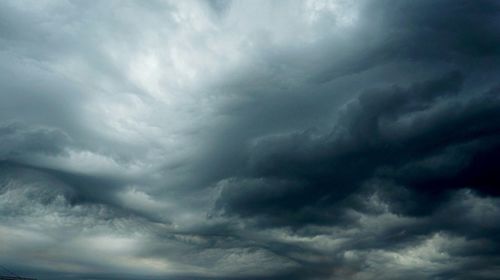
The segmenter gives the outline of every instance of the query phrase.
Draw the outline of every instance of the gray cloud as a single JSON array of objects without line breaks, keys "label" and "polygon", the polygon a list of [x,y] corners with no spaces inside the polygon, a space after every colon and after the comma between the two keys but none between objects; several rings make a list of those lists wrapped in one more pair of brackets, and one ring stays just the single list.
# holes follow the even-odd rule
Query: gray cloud
[{"label": "gray cloud", "polygon": [[0,246],[0,263],[21,275],[50,279],[492,279],[498,275],[499,215],[500,108],[498,74],[500,39],[498,27],[500,5],[494,1],[314,1],[182,1],[109,1],[1,2],[0,7]]}]

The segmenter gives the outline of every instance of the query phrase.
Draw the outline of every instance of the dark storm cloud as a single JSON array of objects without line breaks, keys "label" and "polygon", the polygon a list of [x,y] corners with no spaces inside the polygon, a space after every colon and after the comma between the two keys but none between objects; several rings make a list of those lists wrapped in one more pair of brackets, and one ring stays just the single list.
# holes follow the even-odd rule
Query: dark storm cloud
[{"label": "dark storm cloud", "polygon": [[[232,186],[223,186],[220,203],[231,213],[261,213],[265,215],[272,213],[269,208],[280,209],[287,216],[295,211],[307,211],[307,206],[314,205],[315,212],[323,205],[327,208],[356,191],[361,184],[371,178],[377,177],[415,189],[421,195],[436,198],[449,189],[468,188],[477,189],[486,194],[497,194],[498,177],[495,171],[497,167],[496,159],[499,145],[498,133],[500,114],[497,87],[484,93],[474,93],[469,96],[461,91],[463,76],[456,71],[434,80],[416,83],[407,88],[393,87],[366,91],[355,100],[346,105],[333,131],[320,134],[307,131],[259,139],[250,150],[250,173],[258,178],[257,186],[246,186],[245,179],[239,182],[233,178]],[[277,183],[280,179],[291,183]],[[288,216],[284,220],[291,221]],[[227,199],[227,204],[221,202]]]},{"label": "dark storm cloud", "polygon": [[112,1],[91,3],[76,1],[39,3],[6,1],[0,4],[0,172],[0,262],[23,275],[47,279],[494,279],[498,275],[500,203],[499,199],[500,113],[499,89],[500,5],[494,1],[248,1],[166,2]]},{"label": "dark storm cloud", "polygon": [[54,129],[43,127],[28,127],[20,123],[7,123],[0,127],[0,137],[1,141],[0,156],[1,160],[17,158],[26,155],[39,153],[46,154],[59,154],[64,152],[64,149],[70,141],[69,137],[62,132]]},{"label": "dark storm cloud", "polygon": [[[343,52],[339,62],[319,68],[321,72],[312,77],[315,81],[327,81],[341,76],[363,71],[390,62],[398,61],[427,62],[437,65],[442,62],[458,65],[462,68],[469,68],[471,64],[486,63],[480,59],[497,59],[500,50],[499,23],[498,13],[500,9],[499,4],[493,1],[478,1],[474,3],[449,1],[421,1],[415,2],[403,1],[396,3],[388,0],[381,3],[371,2],[364,7],[364,14],[367,26],[357,34],[364,39],[357,44],[348,46],[348,50]],[[338,54],[325,52],[329,59],[335,59]]]},{"label": "dark storm cloud", "polygon": [[[429,274],[446,278],[464,278],[491,279],[498,248],[497,225],[493,220],[480,226],[476,224],[489,210],[483,209],[471,220],[451,219],[472,211],[469,207],[456,206],[467,200],[453,193],[461,189],[474,189],[473,197],[497,196],[499,183],[497,158],[500,145],[499,131],[500,109],[498,85],[491,74],[498,71],[495,65],[499,48],[498,23],[498,5],[492,2],[470,3],[437,3],[423,2],[413,3],[401,2],[394,5],[373,4],[373,14],[382,13],[385,42],[359,49],[360,57],[354,52],[330,68],[321,68],[322,73],[316,75],[320,82],[369,70],[384,64],[398,62],[435,63],[441,70],[430,75],[413,76],[413,82],[397,82],[389,86],[359,88],[361,94],[345,104],[329,130],[312,126],[295,132],[268,131],[272,135],[254,137],[245,150],[247,156],[245,165],[235,176],[218,182],[221,192],[216,208],[225,215],[244,218],[258,228],[289,226],[300,232],[312,224],[339,226],[349,229],[363,228],[349,211],[359,211],[375,218],[386,210],[418,221],[394,226],[379,224],[384,230],[378,235],[367,237],[352,235],[345,247],[324,253],[313,251],[312,255],[325,261],[302,262],[304,270],[320,277],[373,278],[362,273],[372,260],[369,251],[394,252],[403,248],[416,246],[434,234],[447,234],[460,238],[470,238],[473,244],[454,249],[455,245],[444,249],[452,259],[463,259],[464,263],[447,267]],[[366,205],[367,193],[374,193],[385,203],[388,210]],[[357,261],[348,261],[345,256],[332,257],[335,253],[358,249]],[[290,99],[268,105],[270,116],[288,103]],[[415,268],[395,277],[420,278],[424,276]],[[306,118],[310,112],[302,105],[300,116]],[[305,236],[321,236],[325,233],[306,232]],[[338,266],[338,273],[322,269]],[[395,81],[405,74],[391,73]],[[265,116],[266,126],[276,120]],[[286,256],[293,255],[289,250],[279,251]],[[264,113],[260,112],[253,120],[259,120]],[[478,245],[486,239],[489,245]],[[388,261],[377,266],[387,267]],[[308,251],[301,247],[303,256]],[[498,210],[496,202],[490,205]],[[376,17],[369,13],[368,20]],[[492,262],[485,259],[492,255]]]}]

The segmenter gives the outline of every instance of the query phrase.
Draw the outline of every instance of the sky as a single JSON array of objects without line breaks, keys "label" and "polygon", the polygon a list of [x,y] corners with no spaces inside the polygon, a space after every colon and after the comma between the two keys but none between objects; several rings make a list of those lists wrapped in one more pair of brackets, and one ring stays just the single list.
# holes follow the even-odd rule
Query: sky
[{"label": "sky", "polygon": [[0,0],[0,263],[3,274],[13,273],[42,280],[165,280],[294,279],[298,280],[431,279],[498,279],[500,264],[500,1],[490,0],[411,0],[195,1],[114,1]]}]

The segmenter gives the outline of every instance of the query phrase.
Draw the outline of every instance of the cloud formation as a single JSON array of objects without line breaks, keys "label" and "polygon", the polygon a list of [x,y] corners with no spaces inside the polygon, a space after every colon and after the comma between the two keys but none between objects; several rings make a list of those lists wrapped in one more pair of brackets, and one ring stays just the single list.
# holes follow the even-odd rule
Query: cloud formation
[{"label": "cloud formation", "polygon": [[426,279],[495,279],[499,273],[500,245],[500,163],[500,84],[498,80],[500,56],[500,4],[494,1],[346,1],[342,0],[278,1],[213,1],[66,1],[34,2],[4,1],[0,3],[0,197],[0,263],[21,275],[47,279]]}]

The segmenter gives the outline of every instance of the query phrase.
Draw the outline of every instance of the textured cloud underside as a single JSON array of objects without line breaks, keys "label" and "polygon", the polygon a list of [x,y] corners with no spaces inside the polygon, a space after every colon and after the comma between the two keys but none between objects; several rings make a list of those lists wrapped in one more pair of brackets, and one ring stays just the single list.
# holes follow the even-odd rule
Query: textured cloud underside
[{"label": "textured cloud underside", "polygon": [[409,279],[496,279],[500,273],[500,87],[500,2],[483,0],[395,1],[233,1],[0,1],[0,217],[0,264],[21,275],[47,279]]}]

